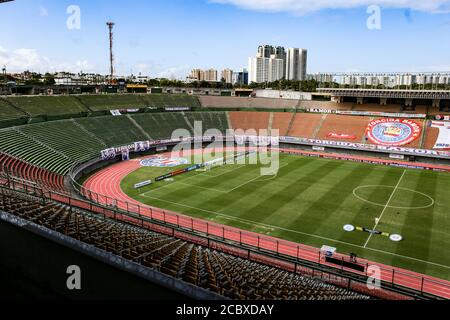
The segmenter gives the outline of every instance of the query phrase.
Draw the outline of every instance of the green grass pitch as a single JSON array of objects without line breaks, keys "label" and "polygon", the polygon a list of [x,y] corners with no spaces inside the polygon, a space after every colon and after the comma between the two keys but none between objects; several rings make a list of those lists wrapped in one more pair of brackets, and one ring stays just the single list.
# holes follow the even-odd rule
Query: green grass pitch
[{"label": "green grass pitch", "polygon": [[[133,184],[176,170],[181,167],[169,168],[142,167],[122,180],[122,190],[142,203],[244,229],[320,248],[323,244],[336,247],[340,253],[356,252],[360,257],[383,263],[450,280],[450,189],[450,174],[322,159],[280,154],[280,168],[276,176],[261,176],[260,169],[264,165],[228,165],[203,172],[193,172],[175,177],[173,181],[163,181],[138,190],[133,189]],[[370,236],[363,232],[344,232],[343,227],[346,223],[373,229],[377,217],[381,217],[377,230],[403,235],[403,241],[396,243],[383,236]]]}]

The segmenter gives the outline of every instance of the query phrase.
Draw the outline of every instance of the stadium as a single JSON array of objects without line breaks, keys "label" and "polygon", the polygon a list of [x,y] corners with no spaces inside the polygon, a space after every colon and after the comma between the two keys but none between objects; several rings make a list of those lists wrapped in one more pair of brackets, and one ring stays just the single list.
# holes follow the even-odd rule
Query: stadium
[{"label": "stadium", "polygon": [[[332,96],[329,101],[311,101],[172,93],[132,94],[103,94],[4,96],[0,97],[0,199],[2,250],[8,257],[1,265],[8,270],[19,268],[31,281],[23,286],[53,296],[71,295],[55,280],[36,271],[41,269],[54,270],[71,259],[71,255],[81,255],[92,268],[120,274],[117,278],[133,277],[140,291],[151,288],[149,296],[169,298],[259,300],[440,300],[450,298],[448,213],[450,202],[447,192],[450,181],[450,98],[447,91],[436,97],[424,91],[399,92],[378,90],[324,91],[320,94]],[[105,283],[89,293],[95,297],[111,289]],[[264,156],[277,161],[277,165],[262,160]],[[36,253],[46,248],[47,259]],[[15,248],[7,245],[9,241],[17,241]]]}]

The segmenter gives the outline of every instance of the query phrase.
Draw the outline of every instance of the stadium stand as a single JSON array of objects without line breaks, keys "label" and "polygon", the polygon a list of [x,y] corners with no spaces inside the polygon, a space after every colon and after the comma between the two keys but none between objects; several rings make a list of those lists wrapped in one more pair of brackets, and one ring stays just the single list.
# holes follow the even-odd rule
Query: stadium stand
[{"label": "stadium stand", "polygon": [[273,112],[274,116],[272,126],[272,130],[275,129],[279,130],[279,135],[282,136],[286,136],[288,133],[291,124],[292,124],[295,114],[293,113],[289,113]]},{"label": "stadium stand", "polygon": [[353,108],[354,111],[359,111],[378,112],[399,113],[403,111],[400,105],[389,104],[389,105],[372,104],[366,103],[368,104],[355,104]]},{"label": "stadium stand", "polygon": [[225,112],[190,112],[184,114],[193,127],[195,121],[201,121],[204,128],[212,128],[220,130],[224,135],[228,127],[228,121]]},{"label": "stadium stand", "polygon": [[29,164],[19,159],[10,156],[5,154],[0,154],[0,172],[15,177],[36,183],[36,185],[45,189],[54,190],[60,192],[66,192],[66,189],[64,185],[64,177],[60,175],[55,174],[43,169]]},{"label": "stadium stand", "polygon": [[153,94],[105,94],[103,95],[86,95],[78,96],[80,100],[94,111],[112,110],[119,109],[139,109],[149,107],[156,107],[160,108],[169,107],[187,107],[194,108],[201,107],[197,97],[186,95]]},{"label": "stadium stand", "polygon": [[323,117],[323,115],[317,114],[298,113],[294,115],[294,119],[291,127],[288,133],[289,136],[308,137],[314,138],[314,134],[316,130],[320,125]]},{"label": "stadium stand", "polygon": [[73,114],[77,114],[90,111],[76,99],[72,96],[35,96],[29,97],[23,96],[25,97],[10,97],[6,99],[32,116],[49,115]]},{"label": "stadium stand", "polygon": [[123,109],[128,109],[143,108],[146,106],[144,100],[140,99],[141,95],[127,94],[105,94],[101,95],[82,95],[78,97],[82,102],[90,107],[94,111],[110,110]]},{"label": "stadium stand", "polygon": [[28,136],[16,130],[12,129],[7,130],[3,129],[0,133],[2,137],[0,141],[0,150],[4,153],[20,159],[34,165],[58,174],[66,174],[72,166],[73,162],[70,158],[66,157],[47,146],[38,143]]},{"label": "stadium stand", "polygon": [[239,109],[250,108],[273,109],[292,109],[296,107],[299,101],[295,100],[281,99],[259,98],[232,97],[210,96],[199,96],[200,101],[202,106],[208,108],[235,108]]},{"label": "stadium stand", "polygon": [[21,218],[109,252],[184,281],[217,293],[228,298],[239,299],[271,299],[326,300],[369,300],[368,296],[326,283],[302,274],[289,272],[228,254],[217,251],[195,244],[134,226],[111,220],[76,210],[72,210],[65,206],[50,202],[44,203],[31,197],[20,196],[1,189],[0,198],[0,210],[14,215]]},{"label": "stadium stand", "polygon": [[353,110],[353,109],[355,105],[354,103],[337,103],[329,101],[299,101],[298,104],[298,108],[301,109],[314,109],[335,110],[348,110],[346,111]]},{"label": "stadium stand", "polygon": [[102,116],[102,117],[74,119],[74,121],[79,124],[84,131],[89,134],[89,133],[98,140],[100,140],[105,147],[115,147],[142,140],[143,136],[141,132],[128,117],[124,116],[111,117],[109,116]]},{"label": "stadium stand", "polygon": [[61,121],[58,121],[34,124],[34,125],[25,126],[15,129],[52,150],[76,162],[83,161],[90,159],[93,155],[97,155],[100,150],[104,149],[105,146],[100,143],[87,134],[71,120],[65,120]]},{"label": "stadium stand", "polygon": [[231,121],[232,128],[236,130],[237,129],[250,130],[248,129],[263,130],[269,130],[269,125],[270,113],[266,112],[246,112],[231,112],[229,113]]},{"label": "stadium stand", "polygon": [[184,94],[149,94],[145,95],[141,95],[142,99],[146,102],[146,106],[153,107],[182,107],[197,108],[201,107],[200,103],[197,97]]},{"label": "stadium stand", "polygon": [[18,117],[26,116],[26,113],[22,111],[17,107],[13,106],[10,101],[5,98],[0,98],[0,120],[7,119],[20,118]]},{"label": "stadium stand", "polygon": [[154,139],[161,139],[170,138],[172,134],[175,129],[183,129],[187,130],[192,133],[192,129],[188,124],[183,114],[181,113],[150,113],[148,114],[140,114],[131,116],[142,128],[144,130],[148,133],[148,135]]},{"label": "stadium stand", "polygon": [[[329,137],[330,133],[343,134],[356,137],[353,139],[347,139],[347,141],[352,141],[360,143],[365,142],[365,135],[367,126],[371,118],[369,117],[356,116],[352,116],[334,115],[331,114],[326,116],[322,125],[318,131],[316,138],[318,139],[329,140],[345,141],[345,139],[341,139],[330,136]],[[321,117],[318,114],[317,117]]]}]

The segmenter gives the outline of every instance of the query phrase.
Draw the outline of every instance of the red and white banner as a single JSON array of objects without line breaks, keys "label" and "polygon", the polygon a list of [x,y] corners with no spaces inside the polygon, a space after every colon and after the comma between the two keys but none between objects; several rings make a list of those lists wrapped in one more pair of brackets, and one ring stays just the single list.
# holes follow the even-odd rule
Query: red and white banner
[{"label": "red and white banner", "polygon": [[366,131],[366,135],[371,142],[378,145],[397,146],[401,146],[409,144],[419,138],[422,132],[422,127],[415,121],[408,119],[385,118],[383,119],[377,119],[370,122]]},{"label": "red and white banner", "polygon": [[356,138],[356,136],[348,134],[341,134],[332,132],[327,135],[328,138],[342,139],[355,140]]},{"label": "red and white banner", "polygon": [[436,120],[441,121],[450,121],[450,115],[436,115]]},{"label": "red and white banner", "polygon": [[431,123],[431,127],[439,129],[439,135],[435,144],[434,149],[450,150],[450,122],[436,121],[432,121]]}]

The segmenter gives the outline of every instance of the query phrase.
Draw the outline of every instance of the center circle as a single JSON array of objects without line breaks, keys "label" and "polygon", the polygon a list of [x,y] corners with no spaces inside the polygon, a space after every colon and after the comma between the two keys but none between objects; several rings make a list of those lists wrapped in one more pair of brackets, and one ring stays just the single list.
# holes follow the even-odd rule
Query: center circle
[{"label": "center circle", "polygon": [[[353,195],[361,201],[374,205],[382,207],[397,209],[405,209],[412,210],[425,209],[431,207],[435,204],[435,200],[427,194],[414,190],[407,188],[398,187],[381,185],[367,185],[358,187],[353,190]],[[400,192],[398,191],[405,192],[413,193],[418,195],[428,202],[428,204],[421,206],[414,207],[408,206],[393,206],[388,203],[380,203],[372,201],[359,194],[361,190],[366,190],[369,189],[388,189],[393,190],[389,193],[392,195],[392,192]],[[388,201],[388,199],[385,200]]]}]

